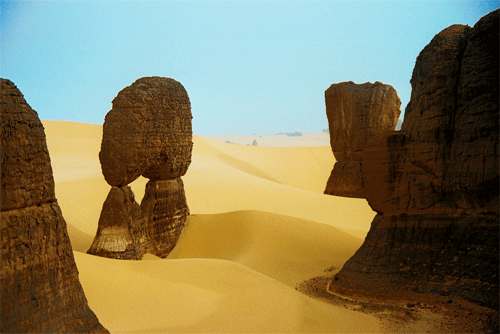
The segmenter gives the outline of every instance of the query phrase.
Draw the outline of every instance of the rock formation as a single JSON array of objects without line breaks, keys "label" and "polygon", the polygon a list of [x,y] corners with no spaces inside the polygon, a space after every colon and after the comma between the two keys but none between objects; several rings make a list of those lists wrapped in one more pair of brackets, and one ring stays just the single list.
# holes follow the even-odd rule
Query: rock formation
[{"label": "rock formation", "polygon": [[178,239],[185,224],[187,215],[189,215],[189,210],[184,191],[184,187],[181,177],[169,180],[161,180],[155,181],[151,180],[147,183],[144,197],[141,203],[141,208],[145,216],[149,218],[148,228],[148,232],[151,242],[151,248],[150,252],[160,257],[166,257],[174,247]]},{"label": "rock formation", "polygon": [[365,149],[362,160],[363,180],[370,206],[378,213],[362,246],[335,277],[329,287],[331,291],[349,295],[394,296],[415,293],[432,293],[450,298],[460,298],[498,310],[499,302],[499,19],[499,9],[480,19],[474,27],[454,25],[438,33],[418,56],[411,80],[412,92],[401,131],[378,136]]},{"label": "rock formation", "polygon": [[66,332],[106,332],[88,305],[78,278],[78,274],[67,232],[66,224],[55,196],[53,175],[43,127],[36,112],[27,104],[22,94],[11,81],[1,78],[1,219],[1,309],[0,328],[1,332]]},{"label": "rock formation", "polygon": [[191,108],[187,92],[180,83],[172,79],[157,77],[147,77],[136,80],[132,85],[122,89],[112,102],[112,108],[106,116],[103,128],[103,137],[99,157],[105,179],[112,186],[116,187],[129,184],[141,175],[151,180],[165,180],[177,178],[185,174],[191,162],[192,143]]},{"label": "rock formation", "polygon": [[[103,137],[99,157],[105,179],[112,187],[103,207],[96,236],[88,253],[107,257],[123,259],[141,259],[146,251],[165,258],[175,245],[189,213],[181,177],[185,174],[191,162],[192,142],[191,110],[189,98],[185,89],[180,83],[172,79],[159,77],[147,77],[139,79],[121,91],[113,101],[113,106],[106,116],[103,128]],[[131,189],[127,186],[141,175],[149,179],[145,195],[140,207],[135,201]]]},{"label": "rock formation", "polygon": [[112,187],[103,205],[96,235],[100,237],[95,239],[87,253],[104,257],[122,259],[141,259],[144,254],[150,251],[149,237],[146,229],[145,218],[139,205],[135,200],[134,194],[129,186]]},{"label": "rock formation", "polygon": [[361,161],[362,153],[372,137],[389,130],[394,130],[400,114],[400,107],[401,103],[396,91],[392,86],[383,84],[379,82],[360,84],[356,84],[351,81],[331,85],[325,92],[325,102],[330,134],[330,142],[336,161],[325,190],[325,194],[350,197],[365,198],[366,192],[363,186],[361,168]]}]

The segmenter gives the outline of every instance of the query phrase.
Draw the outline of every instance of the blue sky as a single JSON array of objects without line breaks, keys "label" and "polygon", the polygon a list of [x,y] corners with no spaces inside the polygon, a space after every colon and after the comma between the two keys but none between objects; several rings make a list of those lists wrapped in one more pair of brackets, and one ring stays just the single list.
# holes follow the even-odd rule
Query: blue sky
[{"label": "blue sky", "polygon": [[331,84],[351,80],[357,83],[380,81],[394,86],[401,100],[403,113],[411,93],[410,79],[417,55],[439,31],[455,23],[474,25],[481,16],[499,7],[499,1],[195,1],[144,1],[1,1],[1,52],[0,75],[14,82],[42,120],[64,120],[102,124],[106,113],[111,109],[111,102],[119,91],[141,77],[154,75],[174,78],[183,84],[190,97],[193,116],[193,132],[198,135],[239,134],[271,134],[296,131],[318,131],[328,127],[325,113],[324,92]]}]

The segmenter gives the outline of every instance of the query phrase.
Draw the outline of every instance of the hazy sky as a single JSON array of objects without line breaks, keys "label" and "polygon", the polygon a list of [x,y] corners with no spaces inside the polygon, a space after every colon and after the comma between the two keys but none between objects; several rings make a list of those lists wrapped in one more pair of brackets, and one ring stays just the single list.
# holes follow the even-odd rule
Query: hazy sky
[{"label": "hazy sky", "polygon": [[409,83],[416,58],[421,50],[441,30],[455,23],[474,25],[481,16],[499,7],[499,1],[46,1],[1,1],[1,77],[12,80],[23,93],[27,101],[38,113],[41,120],[66,120],[102,124],[106,113],[111,109],[111,102],[119,91],[141,77],[154,75],[174,78],[183,84],[191,99],[194,133],[201,135],[234,134],[269,134],[298,131],[317,131],[328,127],[325,113],[324,92],[331,84],[351,80],[357,83],[380,81],[394,86],[401,99],[403,112],[410,97],[411,87]]}]

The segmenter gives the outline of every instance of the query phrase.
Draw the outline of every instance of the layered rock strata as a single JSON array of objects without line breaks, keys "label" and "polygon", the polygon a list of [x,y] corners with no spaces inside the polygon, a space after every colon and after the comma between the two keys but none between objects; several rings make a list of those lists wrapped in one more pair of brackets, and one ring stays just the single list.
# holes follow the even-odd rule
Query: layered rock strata
[{"label": "layered rock strata", "polygon": [[65,222],[55,196],[53,175],[43,127],[36,112],[27,104],[22,94],[12,82],[1,78],[1,241],[1,302],[0,329],[2,333],[47,332],[75,333],[80,332],[96,332],[107,333],[89,307],[78,278],[78,274]]},{"label": "layered rock strata", "polygon": [[406,109],[401,132],[389,132],[374,139],[363,154],[362,173],[368,201],[377,214],[363,245],[345,265],[328,287],[331,291],[343,294],[373,296],[395,296],[407,293],[432,293],[450,298],[460,298],[498,310],[499,304],[499,61],[499,9],[484,17],[473,27],[454,25],[438,33],[418,56],[411,80],[412,90],[411,100]]},{"label": "layered rock strata", "polygon": [[366,194],[363,184],[361,169],[361,158],[364,150],[372,137],[389,130],[394,130],[400,114],[400,107],[401,103],[396,91],[392,86],[377,82],[373,83],[357,84],[350,81],[331,85],[325,92],[326,111],[329,124],[331,146],[336,162],[326,185],[325,194],[350,197],[365,198]]},{"label": "layered rock strata", "polygon": [[[189,213],[181,178],[186,172],[191,162],[192,142],[191,108],[189,98],[185,89],[180,83],[172,79],[159,77],[145,77],[137,80],[130,86],[121,90],[113,101],[113,106],[106,116],[103,128],[103,137],[99,157],[105,179],[113,187],[104,204],[95,239],[88,253],[107,257],[122,259],[141,259],[144,253],[149,252],[161,257],[166,257],[176,244]],[[136,203],[131,188],[126,186],[142,175],[149,179],[141,206]]]}]

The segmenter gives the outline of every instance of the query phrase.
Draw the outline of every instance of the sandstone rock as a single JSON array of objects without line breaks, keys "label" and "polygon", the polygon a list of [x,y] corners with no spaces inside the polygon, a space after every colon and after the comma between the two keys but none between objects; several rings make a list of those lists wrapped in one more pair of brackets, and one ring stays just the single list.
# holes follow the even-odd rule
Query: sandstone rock
[{"label": "sandstone rock", "polygon": [[10,168],[2,168],[1,207],[2,211],[17,209],[55,201],[54,184],[49,156],[45,141],[45,135],[43,127],[36,114],[26,102],[22,94],[12,82],[2,79],[1,83],[2,149],[2,165]]},{"label": "sandstone rock", "polygon": [[36,113],[26,102],[22,94],[10,80],[1,79],[1,217],[1,313],[0,317],[1,332],[65,332],[100,332],[107,333],[89,307],[80,283],[64,219],[55,197],[53,176],[43,127]]},{"label": "sandstone rock", "polygon": [[[88,253],[118,259],[141,259],[146,251],[161,257],[166,257],[176,244],[189,213],[182,181],[180,177],[185,174],[191,161],[192,145],[192,135],[190,103],[187,93],[182,85],[173,79],[157,77],[148,77],[136,80],[132,85],[122,90],[113,101],[113,108],[106,116],[103,128],[103,139],[99,156],[106,181],[113,186],[103,207],[96,236]],[[136,203],[131,189],[127,185],[141,175],[150,179],[146,187],[145,196],[140,206]]]},{"label": "sandstone rock", "polygon": [[142,175],[150,179],[160,180],[177,178],[185,174],[191,161],[192,144],[192,132],[190,102],[186,91],[180,83],[172,79],[160,77],[145,77],[137,80],[131,85],[120,91],[113,101],[113,106],[106,116],[103,128],[103,138],[99,155],[104,177],[109,184],[116,187],[126,185]]},{"label": "sandstone rock", "polygon": [[345,294],[392,296],[410,293],[434,293],[440,295],[458,297],[499,310],[499,117],[498,84],[499,16],[500,10],[496,10],[481,19],[474,27],[454,25],[437,34],[418,56],[412,78],[412,91],[411,100],[406,109],[404,122],[400,132],[388,132],[374,137],[363,153],[362,162],[363,181],[370,206],[378,212],[363,245],[345,265],[330,285],[329,290]]},{"label": "sandstone rock", "polygon": [[139,205],[135,200],[134,194],[129,186],[118,187],[112,187],[104,203],[98,225],[98,229],[92,245],[86,253],[109,258],[140,260],[144,254],[150,250],[149,236],[146,229],[146,223],[145,218]]},{"label": "sandstone rock", "polygon": [[362,181],[361,166],[361,159],[363,151],[373,136],[388,130],[394,130],[400,114],[400,107],[401,103],[396,91],[392,86],[383,84],[379,82],[374,83],[356,84],[351,81],[331,85],[325,92],[325,102],[330,134],[330,141],[336,162],[326,186],[325,194],[362,198],[366,196]]},{"label": "sandstone rock", "polygon": [[151,253],[161,257],[166,257],[175,246],[185,225],[186,219],[189,214],[189,210],[186,199],[184,190],[184,186],[181,178],[177,178],[172,180],[160,180],[154,181],[152,180],[147,183],[144,197],[141,203],[141,208],[147,218],[147,226],[149,235],[151,242]]}]

